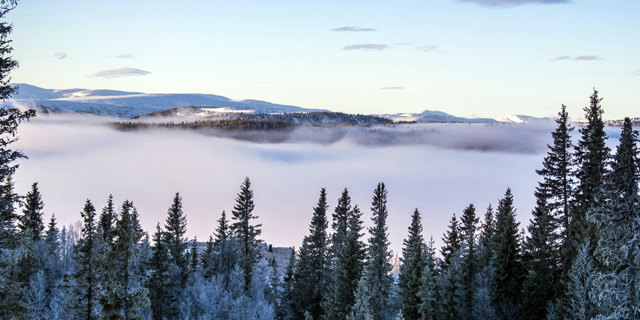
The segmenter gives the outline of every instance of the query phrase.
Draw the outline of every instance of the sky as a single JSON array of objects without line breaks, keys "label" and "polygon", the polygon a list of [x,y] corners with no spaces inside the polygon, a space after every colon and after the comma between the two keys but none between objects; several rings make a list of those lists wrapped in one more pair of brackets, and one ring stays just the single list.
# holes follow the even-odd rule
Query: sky
[{"label": "sky", "polygon": [[639,117],[640,106],[640,2],[625,0],[473,0],[333,1],[239,0],[231,1],[195,0],[178,2],[161,0],[111,1],[62,0],[56,1],[24,0],[5,18],[13,24],[13,56],[21,66],[12,72],[13,81],[53,89],[83,88],[92,89],[112,89],[153,93],[212,93],[235,99],[254,99],[309,108],[355,113],[389,113],[437,110],[464,117],[499,117],[511,114],[523,114],[542,117],[555,116],[565,103],[571,116],[581,116],[594,87],[601,93],[606,118]]}]

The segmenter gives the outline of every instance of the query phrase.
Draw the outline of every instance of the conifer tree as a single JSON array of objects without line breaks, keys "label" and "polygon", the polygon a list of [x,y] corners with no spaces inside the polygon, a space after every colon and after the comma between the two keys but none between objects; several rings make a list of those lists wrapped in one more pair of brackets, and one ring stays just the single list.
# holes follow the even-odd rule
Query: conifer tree
[{"label": "conifer tree", "polygon": [[438,294],[437,291],[437,278],[432,265],[425,263],[425,265],[420,280],[420,286],[417,295],[419,299],[419,305],[418,310],[420,320],[433,320],[437,319],[437,315],[436,310]]},{"label": "conifer tree", "polygon": [[244,277],[244,290],[248,291],[250,287],[253,268],[259,257],[258,245],[261,241],[257,238],[261,233],[261,224],[251,225],[252,220],[259,218],[252,214],[255,206],[253,199],[253,192],[251,189],[251,182],[247,176],[241,186],[241,190],[236,198],[236,203],[232,212],[232,218],[235,222],[231,225],[231,231],[236,238],[240,247],[239,252],[239,257]]},{"label": "conifer tree", "polygon": [[363,274],[359,282],[356,294],[356,302],[353,308],[353,312],[350,319],[357,320],[364,319],[381,320],[386,319],[388,315],[387,303],[391,292],[392,279],[389,273],[392,267],[389,261],[391,254],[389,250],[389,245],[386,221],[388,214],[386,205],[387,203],[387,192],[384,183],[379,183],[374,191],[371,207],[373,226],[369,228],[370,235],[366,261]]},{"label": "conifer tree", "polygon": [[215,234],[216,238],[214,243],[216,247],[219,247],[221,243],[227,241],[230,236],[230,232],[228,223],[230,222],[226,219],[226,214],[224,210],[223,209],[221,216],[221,218],[217,221],[219,224],[215,231]]},{"label": "conifer tree", "polygon": [[200,256],[197,251],[197,239],[198,238],[194,237],[191,242],[191,245],[189,253],[189,270],[191,275],[195,274],[198,270],[199,258]]},{"label": "conifer tree", "polygon": [[184,286],[188,273],[188,259],[186,255],[187,241],[184,236],[186,232],[186,217],[182,210],[182,199],[177,191],[174,197],[172,204],[168,210],[165,227],[165,237],[170,256],[169,257],[169,261],[177,266],[181,272],[181,278],[180,283]]},{"label": "conifer tree", "polygon": [[137,273],[137,269],[135,263],[138,257],[138,244],[142,236],[139,224],[137,211],[131,202],[127,200],[123,204],[120,211],[120,218],[117,222],[114,232],[114,241],[111,249],[108,254],[105,266],[109,275],[106,289],[99,300],[103,307],[102,311],[103,317],[108,319],[117,318],[128,320],[141,319],[143,309],[149,305],[149,291],[141,286],[141,275]]},{"label": "conifer tree", "polygon": [[577,256],[568,274],[569,280],[565,300],[566,309],[565,311],[567,319],[586,320],[591,319],[596,315],[594,302],[592,298],[594,281],[593,276],[595,269],[593,265],[593,258],[590,253],[590,244],[588,241],[580,246]]},{"label": "conifer tree", "polygon": [[331,238],[331,259],[333,260],[346,240],[348,229],[348,218],[351,211],[351,200],[346,187],[342,193],[334,210],[332,217],[332,228],[334,231]]},{"label": "conifer tree", "polygon": [[438,280],[439,298],[439,319],[446,320],[457,320],[463,318],[464,306],[463,304],[464,294],[461,282],[462,278],[462,270],[461,266],[462,252],[465,250],[463,242],[459,248],[450,255],[450,261],[448,267],[442,271]]},{"label": "conifer tree", "polygon": [[442,269],[445,270],[449,267],[452,257],[455,253],[460,248],[462,241],[460,233],[461,232],[459,224],[457,219],[455,213],[454,213],[450,221],[449,228],[442,239],[444,243],[443,247],[441,249],[441,254],[443,258],[442,265]]},{"label": "conifer tree", "polygon": [[[3,230],[7,231],[7,236],[14,233],[16,219],[19,217],[15,213],[15,204],[19,202],[20,196],[14,192],[14,185],[11,174],[4,179],[4,185],[0,186],[0,218],[3,223]],[[0,163],[0,172],[2,166]],[[2,141],[0,138],[0,144]]]},{"label": "conifer tree", "polygon": [[420,214],[417,207],[412,216],[412,221],[409,230],[409,237],[403,241],[402,263],[400,267],[399,281],[399,285],[401,293],[401,312],[404,318],[408,320],[418,320],[420,316],[419,310],[420,304],[418,293],[421,284],[422,276],[425,266],[425,260],[423,256],[425,248],[424,240],[422,234],[423,228],[421,222]]},{"label": "conifer tree", "polygon": [[464,318],[470,319],[473,305],[474,290],[473,285],[474,279],[479,267],[476,250],[476,229],[480,219],[476,217],[475,205],[471,204],[463,210],[463,214],[461,218],[461,239],[466,249],[462,253],[462,262],[461,260],[462,275],[461,284],[463,292],[463,314]]},{"label": "conifer tree", "polygon": [[295,278],[296,256],[295,248],[292,248],[290,257],[289,262],[284,274],[283,283],[283,289],[281,307],[282,305],[282,310],[281,315],[278,319],[286,320],[290,320],[295,319],[295,298],[294,294]]},{"label": "conifer tree", "polygon": [[113,196],[109,195],[106,206],[102,210],[99,220],[98,225],[98,232],[101,237],[103,242],[110,245],[113,240],[114,225],[116,221],[116,215],[113,202]]},{"label": "conifer tree", "polygon": [[325,319],[342,319],[346,318],[355,302],[355,292],[358,286],[358,282],[362,275],[366,255],[365,244],[361,239],[363,235],[361,232],[364,228],[362,218],[362,214],[356,204],[348,213],[347,222],[347,233],[342,246],[336,253],[331,283],[328,296],[324,306],[325,314]]},{"label": "conifer tree", "polygon": [[25,197],[25,201],[24,205],[23,214],[20,220],[19,228],[23,231],[29,229],[33,240],[35,241],[40,240],[42,233],[44,230],[44,224],[42,218],[42,210],[44,205],[39,191],[37,187],[37,183],[34,183],[31,189]]},{"label": "conifer tree", "polygon": [[150,266],[152,273],[147,283],[153,319],[159,319],[177,317],[177,314],[171,314],[169,306],[175,303],[176,297],[172,297],[170,294],[168,279],[169,259],[169,250],[165,238],[164,232],[158,223],[153,238],[153,254],[150,262]]},{"label": "conifer tree", "polygon": [[497,313],[504,319],[510,318],[518,313],[524,272],[521,259],[520,245],[518,228],[519,224],[515,220],[516,213],[513,204],[513,196],[509,187],[506,192],[504,197],[499,201],[494,238],[492,242],[495,247],[495,253],[496,283],[497,287],[496,298]]},{"label": "conifer tree", "polygon": [[493,240],[493,236],[495,232],[495,218],[492,205],[490,203],[487,208],[485,213],[484,220],[481,227],[479,240],[478,243],[483,245],[483,249],[481,259],[481,264],[483,268],[488,265],[493,257],[494,250],[491,241]]},{"label": "conifer tree", "polygon": [[633,130],[630,119],[626,118],[612,168],[606,179],[605,187],[596,199],[596,204],[588,214],[597,227],[597,237],[598,241],[594,253],[594,257],[598,267],[594,282],[597,311],[602,317],[610,319],[633,319],[640,318],[640,290],[639,286],[640,276],[639,264],[640,260],[640,240],[638,236],[640,232],[640,197],[638,193],[638,159],[640,155],[638,148],[638,132]]},{"label": "conifer tree", "polygon": [[326,196],[326,191],[323,187],[320,192],[320,196],[312,217],[308,235],[304,238],[300,252],[295,274],[296,279],[294,289],[294,294],[296,297],[296,311],[301,317],[305,312],[309,312],[314,319],[318,319],[323,315],[322,304],[323,300],[328,291],[328,262],[328,238],[327,234],[328,222],[326,214],[328,207]]},{"label": "conifer tree", "polygon": [[584,108],[587,125],[579,130],[581,137],[576,148],[575,154],[577,165],[577,169],[575,173],[578,182],[575,192],[575,199],[572,208],[568,235],[564,242],[565,248],[563,255],[566,259],[563,263],[565,275],[576,256],[578,245],[587,239],[592,243],[596,243],[594,226],[587,218],[587,211],[594,206],[596,194],[601,190],[608,171],[607,167],[610,159],[610,150],[606,145],[607,136],[604,130],[603,111],[601,104],[602,98],[598,98],[598,92],[594,89],[589,106]]},{"label": "conifer tree", "polygon": [[59,237],[59,230],[56,222],[55,215],[52,215],[45,234],[45,252],[43,260],[44,260],[44,268],[47,284],[47,291],[49,294],[55,282],[57,282],[62,275],[59,256],[59,248],[60,244]]},{"label": "conifer tree", "polygon": [[87,200],[81,215],[83,219],[82,235],[75,246],[73,258],[77,265],[77,269],[73,275],[74,282],[73,291],[73,297],[70,301],[70,313],[73,319],[98,319],[99,315],[98,304],[98,297],[100,288],[99,277],[99,270],[98,239],[96,234],[95,209],[91,202]]},{"label": "conifer tree", "polygon": [[559,241],[559,236],[555,231],[556,229],[555,218],[550,212],[547,206],[544,198],[538,198],[536,207],[532,213],[533,217],[528,227],[529,235],[526,239],[524,256],[523,258],[525,265],[527,271],[523,286],[523,302],[522,310],[523,312],[522,319],[542,319],[546,317],[548,305],[553,302],[556,298],[558,290],[558,279],[560,279],[561,271],[559,262],[560,258],[558,245]]},{"label": "conifer tree", "polygon": [[202,272],[204,279],[208,279],[215,274],[215,268],[214,261],[216,253],[214,249],[214,241],[211,235],[205,246],[205,248],[200,257],[200,262],[202,266]]}]

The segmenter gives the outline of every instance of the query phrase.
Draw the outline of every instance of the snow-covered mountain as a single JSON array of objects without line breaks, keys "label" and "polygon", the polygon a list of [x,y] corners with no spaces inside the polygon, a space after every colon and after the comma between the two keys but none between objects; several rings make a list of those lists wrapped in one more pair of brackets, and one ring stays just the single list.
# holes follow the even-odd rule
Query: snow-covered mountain
[{"label": "snow-covered mountain", "polygon": [[499,122],[495,119],[485,118],[466,118],[454,116],[441,111],[434,111],[426,110],[421,113],[405,113],[383,114],[378,115],[378,116],[387,118],[392,120],[395,122],[399,122],[403,121],[408,122],[434,122],[457,123],[494,123]]},{"label": "snow-covered mountain", "polygon": [[258,100],[233,100],[226,97],[210,94],[151,94],[111,90],[69,89],[64,90],[52,89],[46,89],[26,84],[13,84],[19,86],[19,92],[8,102],[15,106],[24,106],[54,112],[61,111],[80,112],[115,116],[123,118],[129,118],[165,110],[187,106],[206,106],[220,108],[221,113],[243,113],[247,112],[266,113],[288,113],[297,112],[328,111],[317,109],[307,109],[295,106],[275,104]]}]

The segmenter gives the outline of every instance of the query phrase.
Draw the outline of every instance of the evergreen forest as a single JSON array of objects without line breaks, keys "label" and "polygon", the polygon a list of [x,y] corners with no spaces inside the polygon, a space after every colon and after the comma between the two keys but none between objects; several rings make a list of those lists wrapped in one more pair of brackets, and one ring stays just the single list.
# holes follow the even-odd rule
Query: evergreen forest
[{"label": "evergreen forest", "polygon": [[[203,250],[198,249],[196,239],[187,239],[187,218],[179,192],[172,199],[165,218],[152,230],[142,230],[134,202],[127,200],[120,204],[107,195],[103,204],[79,203],[81,225],[59,226],[54,215],[45,219],[43,195],[35,182],[24,196],[15,192],[12,178],[19,166],[15,162],[28,156],[13,148],[19,124],[36,115],[32,110],[0,108],[0,319],[168,319],[397,320],[640,319],[640,157],[638,134],[627,117],[622,124],[620,138],[614,151],[608,148],[601,99],[595,89],[584,109],[586,122],[578,126],[578,141],[572,141],[573,126],[563,105],[548,150],[537,171],[539,182],[535,190],[536,204],[526,229],[517,222],[512,193],[507,187],[496,207],[477,208],[473,203],[452,216],[442,236],[443,247],[435,248],[433,239],[424,235],[420,212],[415,209],[403,244],[399,270],[393,273],[387,226],[387,187],[381,182],[375,186],[368,209],[353,203],[346,188],[331,211],[325,188],[320,189],[306,236],[283,266],[261,254],[261,222],[254,212],[254,194],[249,177],[241,183],[232,212],[222,212]],[[11,24],[0,21],[0,100],[7,100],[17,88],[9,86],[9,72],[18,65],[9,55]],[[16,5],[16,1],[0,1],[0,20]],[[365,219],[371,219],[370,228],[365,228]]]}]

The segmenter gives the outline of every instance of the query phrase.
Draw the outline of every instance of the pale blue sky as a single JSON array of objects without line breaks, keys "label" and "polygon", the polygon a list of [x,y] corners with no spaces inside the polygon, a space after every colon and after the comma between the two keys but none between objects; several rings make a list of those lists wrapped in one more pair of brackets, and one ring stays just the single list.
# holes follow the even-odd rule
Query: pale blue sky
[{"label": "pale blue sky", "polygon": [[[13,81],[49,88],[113,89],[154,93],[213,93],[236,99],[258,99],[277,103],[355,113],[419,112],[423,110],[438,110],[460,116],[498,117],[509,114],[526,114],[536,116],[554,116],[564,102],[572,116],[580,116],[594,86],[601,92],[606,119],[640,115],[640,1],[618,0],[533,1],[529,0],[415,0],[398,1],[360,0],[288,1],[283,0],[185,1],[23,0],[7,17],[14,25],[14,56],[21,66],[12,73]],[[331,31],[343,27],[376,29],[372,31]],[[496,2],[511,2],[501,6],[487,5]],[[119,72],[99,72],[123,69]]]}]

